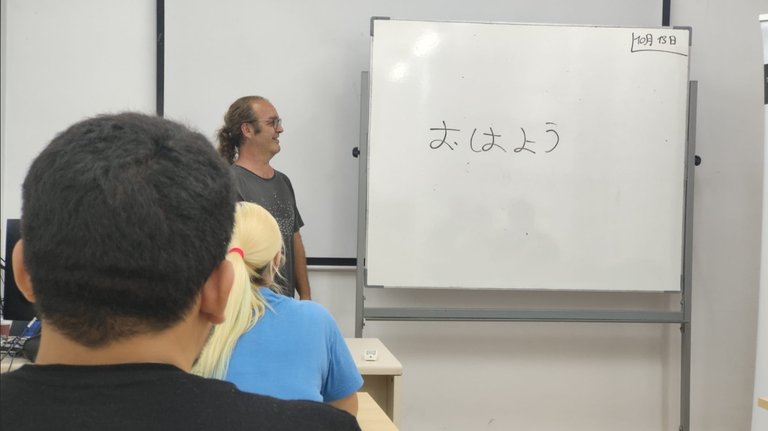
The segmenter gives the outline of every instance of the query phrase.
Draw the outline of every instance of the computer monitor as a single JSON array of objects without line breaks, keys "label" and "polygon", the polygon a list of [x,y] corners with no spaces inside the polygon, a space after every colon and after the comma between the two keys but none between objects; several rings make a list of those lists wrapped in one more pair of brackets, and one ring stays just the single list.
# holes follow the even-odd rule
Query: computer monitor
[{"label": "computer monitor", "polygon": [[14,245],[19,241],[21,236],[19,219],[8,219],[6,225],[5,270],[4,277],[3,310],[3,319],[29,321],[36,317],[36,313],[33,304],[26,300],[19,290],[15,280],[12,266]]}]

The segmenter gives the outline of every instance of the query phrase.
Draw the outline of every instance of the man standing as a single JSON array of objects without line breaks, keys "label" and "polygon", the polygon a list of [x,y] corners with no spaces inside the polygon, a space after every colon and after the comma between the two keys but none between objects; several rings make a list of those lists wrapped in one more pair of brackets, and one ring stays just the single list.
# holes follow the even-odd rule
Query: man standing
[{"label": "man standing", "polygon": [[354,417],[330,406],[306,401],[287,401],[238,391],[233,384],[188,374],[214,326],[224,321],[227,301],[233,281],[233,269],[225,257],[233,228],[235,195],[228,168],[205,137],[169,120],[138,114],[118,114],[81,121],[57,136],[33,162],[23,184],[21,238],[13,252],[14,275],[20,290],[35,305],[42,322],[42,337],[35,365],[28,365],[0,377],[0,430],[228,430],[360,430]]},{"label": "man standing", "polygon": [[219,152],[230,165],[235,176],[238,196],[239,200],[255,203],[265,208],[278,222],[283,237],[285,262],[280,279],[276,280],[283,289],[285,296],[293,297],[297,290],[301,300],[311,300],[304,247],[299,231],[304,224],[297,207],[294,191],[288,176],[272,168],[270,161],[280,150],[279,136],[284,130],[275,107],[266,99],[260,96],[245,96],[235,101],[228,110],[224,118],[224,124],[218,133]]}]

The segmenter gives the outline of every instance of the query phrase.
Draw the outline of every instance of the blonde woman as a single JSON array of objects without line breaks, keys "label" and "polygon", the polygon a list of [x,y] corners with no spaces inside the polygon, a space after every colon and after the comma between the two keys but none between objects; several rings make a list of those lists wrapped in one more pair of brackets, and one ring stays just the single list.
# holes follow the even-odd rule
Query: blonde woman
[{"label": "blonde woman", "polygon": [[339,329],[330,313],[319,304],[309,301],[300,301],[278,294],[274,280],[282,262],[282,238],[277,222],[265,209],[253,203],[241,202],[236,207],[234,232],[227,257],[234,267],[234,281],[225,312],[225,322],[216,326],[193,371],[197,375],[231,381],[241,390],[283,399],[300,399],[324,402],[357,415],[357,392],[363,382]]}]

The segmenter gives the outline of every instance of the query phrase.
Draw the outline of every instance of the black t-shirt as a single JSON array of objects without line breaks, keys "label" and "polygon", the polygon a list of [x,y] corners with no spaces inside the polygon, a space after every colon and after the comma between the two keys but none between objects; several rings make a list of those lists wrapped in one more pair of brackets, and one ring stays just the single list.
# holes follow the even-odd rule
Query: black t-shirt
[{"label": "black t-shirt", "polygon": [[309,401],[287,401],[269,397],[241,392],[231,383],[191,375],[171,365],[161,364],[125,364],[97,366],[28,365],[0,377],[0,429],[9,431],[44,430],[127,430],[136,431],[203,430],[207,431],[270,430],[321,430],[360,431],[357,422],[352,415],[328,405]]}]

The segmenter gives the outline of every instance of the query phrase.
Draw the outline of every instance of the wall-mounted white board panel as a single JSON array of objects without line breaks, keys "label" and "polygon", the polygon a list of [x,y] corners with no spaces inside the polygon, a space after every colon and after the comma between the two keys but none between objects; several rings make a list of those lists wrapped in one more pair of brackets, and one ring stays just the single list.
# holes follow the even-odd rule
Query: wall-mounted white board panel
[{"label": "wall-mounted white board panel", "polygon": [[354,257],[356,253],[358,174],[359,160],[351,156],[352,148],[359,145],[360,103],[360,73],[369,68],[370,16],[389,16],[414,19],[539,22],[578,24],[641,26],[660,26],[662,17],[662,0],[478,0],[470,2],[448,2],[432,0],[389,1],[355,0],[300,1],[190,0],[165,0],[165,117],[182,120],[198,128],[212,139],[229,105],[240,96],[257,93],[270,99],[283,119],[285,132],[281,138],[282,151],[273,161],[275,167],[290,176],[297,195],[298,205],[306,225],[301,231],[309,257]]},{"label": "wall-mounted white board panel", "polygon": [[371,97],[368,163],[367,284],[397,287],[643,291],[680,291],[683,243],[688,82],[689,30],[675,29],[374,20],[371,59]]},{"label": "wall-mounted white board panel", "polygon": [[156,43],[155,0],[118,0],[106,2],[99,0],[38,0],[34,1],[9,1],[4,3],[2,66],[4,70],[2,89],[2,158],[0,167],[2,207],[0,231],[5,231],[6,219],[18,219],[21,214],[21,186],[32,161],[55,136],[73,123],[98,114],[131,110],[153,114],[155,110],[156,90]]}]

